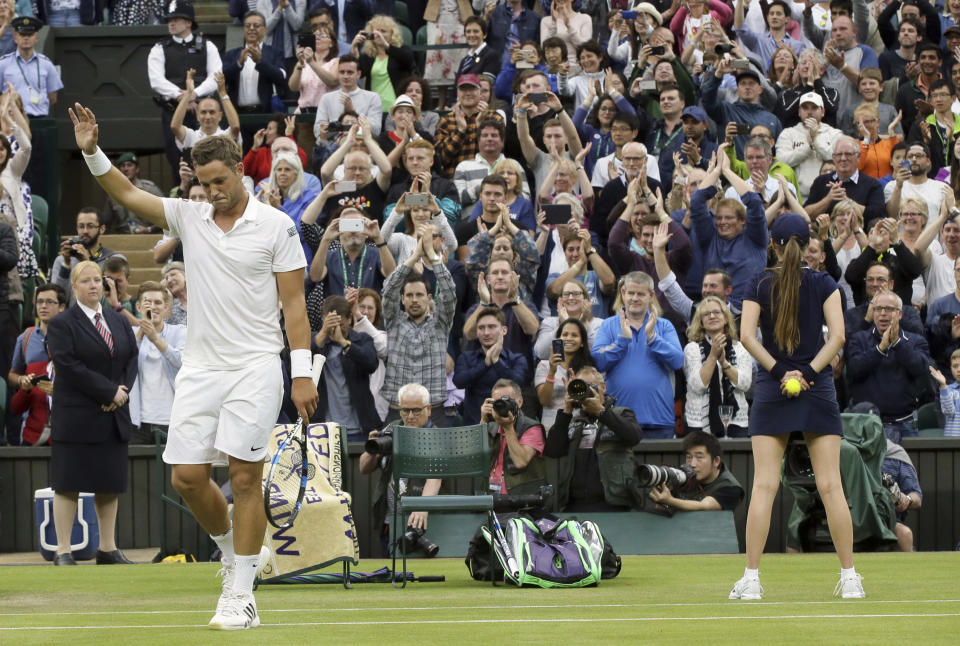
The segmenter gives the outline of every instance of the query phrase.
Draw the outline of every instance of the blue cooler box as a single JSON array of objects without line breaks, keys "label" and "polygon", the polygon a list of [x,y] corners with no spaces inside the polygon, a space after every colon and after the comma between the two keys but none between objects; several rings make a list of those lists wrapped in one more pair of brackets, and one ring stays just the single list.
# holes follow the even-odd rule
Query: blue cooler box
[{"label": "blue cooler box", "polygon": [[[78,499],[78,509],[71,535],[71,547],[75,560],[88,560],[94,558],[99,545],[99,529],[94,504],[94,493],[80,493]],[[48,487],[40,490],[36,490],[34,499],[37,526],[39,531],[40,552],[45,560],[52,561],[57,551],[57,540],[54,523],[53,506],[54,491]]]}]

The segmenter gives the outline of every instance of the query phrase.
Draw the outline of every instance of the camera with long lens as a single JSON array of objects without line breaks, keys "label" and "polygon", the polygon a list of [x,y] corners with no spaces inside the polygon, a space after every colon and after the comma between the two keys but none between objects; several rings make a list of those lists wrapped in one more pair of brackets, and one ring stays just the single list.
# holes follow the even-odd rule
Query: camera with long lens
[{"label": "camera with long lens", "polygon": [[664,484],[670,489],[680,489],[689,483],[695,480],[692,468],[688,465],[684,464],[677,467],[644,464],[637,467],[638,483],[641,487],[657,487]]},{"label": "camera with long lens", "polygon": [[517,416],[519,408],[517,401],[506,395],[492,401],[492,407],[495,414],[500,417]]},{"label": "camera with long lens", "polygon": [[428,538],[425,534],[425,530],[408,526],[401,539],[404,543],[406,552],[422,551],[427,558],[431,558],[435,557],[439,550],[439,545]]},{"label": "camera with long lens", "polygon": [[584,400],[594,396],[597,392],[597,387],[593,384],[582,379],[577,378],[570,381],[567,386],[567,393],[571,400],[573,400],[575,406],[579,406]]},{"label": "camera with long lens", "polygon": [[493,510],[499,512],[508,512],[526,509],[541,509],[545,507],[548,501],[552,496],[554,491],[553,486],[549,485],[542,485],[537,493],[529,494],[505,494],[493,493]]},{"label": "camera with long lens", "polygon": [[367,440],[364,445],[364,451],[371,454],[392,454],[393,442],[393,428],[391,424],[379,432],[377,436]]},{"label": "camera with long lens", "polygon": [[718,43],[714,49],[715,53],[721,56],[732,52],[733,48],[733,43]]}]

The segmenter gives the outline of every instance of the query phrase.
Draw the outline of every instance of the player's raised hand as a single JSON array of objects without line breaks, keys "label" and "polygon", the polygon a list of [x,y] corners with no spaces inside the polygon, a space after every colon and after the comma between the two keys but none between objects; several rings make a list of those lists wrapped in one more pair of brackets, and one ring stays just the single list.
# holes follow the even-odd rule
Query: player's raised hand
[{"label": "player's raised hand", "polygon": [[94,113],[88,108],[86,108],[79,103],[75,103],[74,108],[69,108],[68,112],[73,123],[75,132],[75,138],[78,146],[85,154],[92,155],[96,152],[98,137],[98,126]]}]

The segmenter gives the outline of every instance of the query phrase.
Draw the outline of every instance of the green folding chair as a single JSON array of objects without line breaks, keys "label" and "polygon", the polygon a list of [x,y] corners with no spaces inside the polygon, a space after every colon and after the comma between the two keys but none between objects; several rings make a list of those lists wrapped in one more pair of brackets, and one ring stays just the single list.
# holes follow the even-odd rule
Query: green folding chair
[{"label": "green folding chair", "polygon": [[939,410],[939,399],[935,402],[929,402],[920,406],[917,412],[917,426],[919,430],[930,429],[936,429],[941,427],[941,423],[938,416]]},{"label": "green folding chair", "polygon": [[[393,437],[392,472],[394,491],[400,492],[400,478],[489,478],[491,452],[487,430],[483,424],[470,426],[446,428],[417,428],[396,426]],[[391,535],[393,586],[402,588],[407,584],[407,552],[405,542],[402,538],[407,526],[407,517],[410,512],[469,511],[488,511],[493,509],[493,495],[456,495],[414,496],[397,494],[394,508]],[[397,577],[397,550],[401,551],[403,568],[398,586]]]},{"label": "green folding chair", "polygon": [[[427,27],[425,24],[418,29],[415,38],[415,42],[416,46],[425,48],[423,49],[415,50],[415,56],[418,66],[418,71],[422,74],[425,69],[425,61],[427,53],[425,47],[428,43],[427,38]],[[428,103],[432,101],[432,97],[423,97]]]},{"label": "green folding chair", "polygon": [[918,437],[925,438],[929,438],[944,437],[945,430],[942,428],[925,428],[918,430]]},{"label": "green folding chair", "polygon": [[46,200],[41,195],[34,194],[32,197],[32,205],[34,225],[34,235],[33,248],[39,264],[43,268],[48,267],[47,248],[47,235],[49,224],[49,206]]},{"label": "green folding chair", "polygon": [[410,29],[406,25],[400,24],[398,26],[401,32],[403,44],[409,47],[413,45],[413,35]]},{"label": "green folding chair", "polygon": [[404,26],[409,27],[409,11],[406,3],[398,0],[394,4],[394,17],[396,21]]}]

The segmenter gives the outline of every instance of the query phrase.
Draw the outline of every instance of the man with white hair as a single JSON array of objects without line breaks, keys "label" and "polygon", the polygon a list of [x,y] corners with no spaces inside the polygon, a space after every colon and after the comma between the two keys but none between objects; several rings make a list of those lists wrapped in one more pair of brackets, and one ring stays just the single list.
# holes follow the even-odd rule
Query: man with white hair
[{"label": "man with white hair", "polygon": [[601,240],[606,240],[608,236],[610,225],[607,220],[614,207],[627,196],[627,187],[634,178],[642,177],[640,183],[643,198],[654,197],[656,190],[661,189],[658,181],[648,177],[646,170],[648,162],[647,148],[643,143],[631,142],[624,145],[622,149],[621,160],[623,167],[623,172],[605,184],[598,199],[590,219],[590,229],[596,232]]},{"label": "man with white hair", "polygon": [[820,173],[820,169],[824,161],[831,159],[835,143],[842,135],[841,131],[822,122],[825,112],[825,107],[822,96],[814,92],[808,92],[801,97],[798,110],[800,123],[784,130],[777,141],[776,148],[779,159],[795,169],[800,188],[801,194],[807,194],[813,181]]},{"label": "man with white hair", "polygon": [[813,219],[822,213],[830,213],[837,201],[847,197],[864,206],[863,221],[868,225],[873,220],[886,217],[884,202],[883,189],[877,180],[859,171],[860,143],[848,136],[842,136],[835,143],[832,157],[836,168],[834,172],[821,175],[813,181],[804,206],[808,216]]}]

